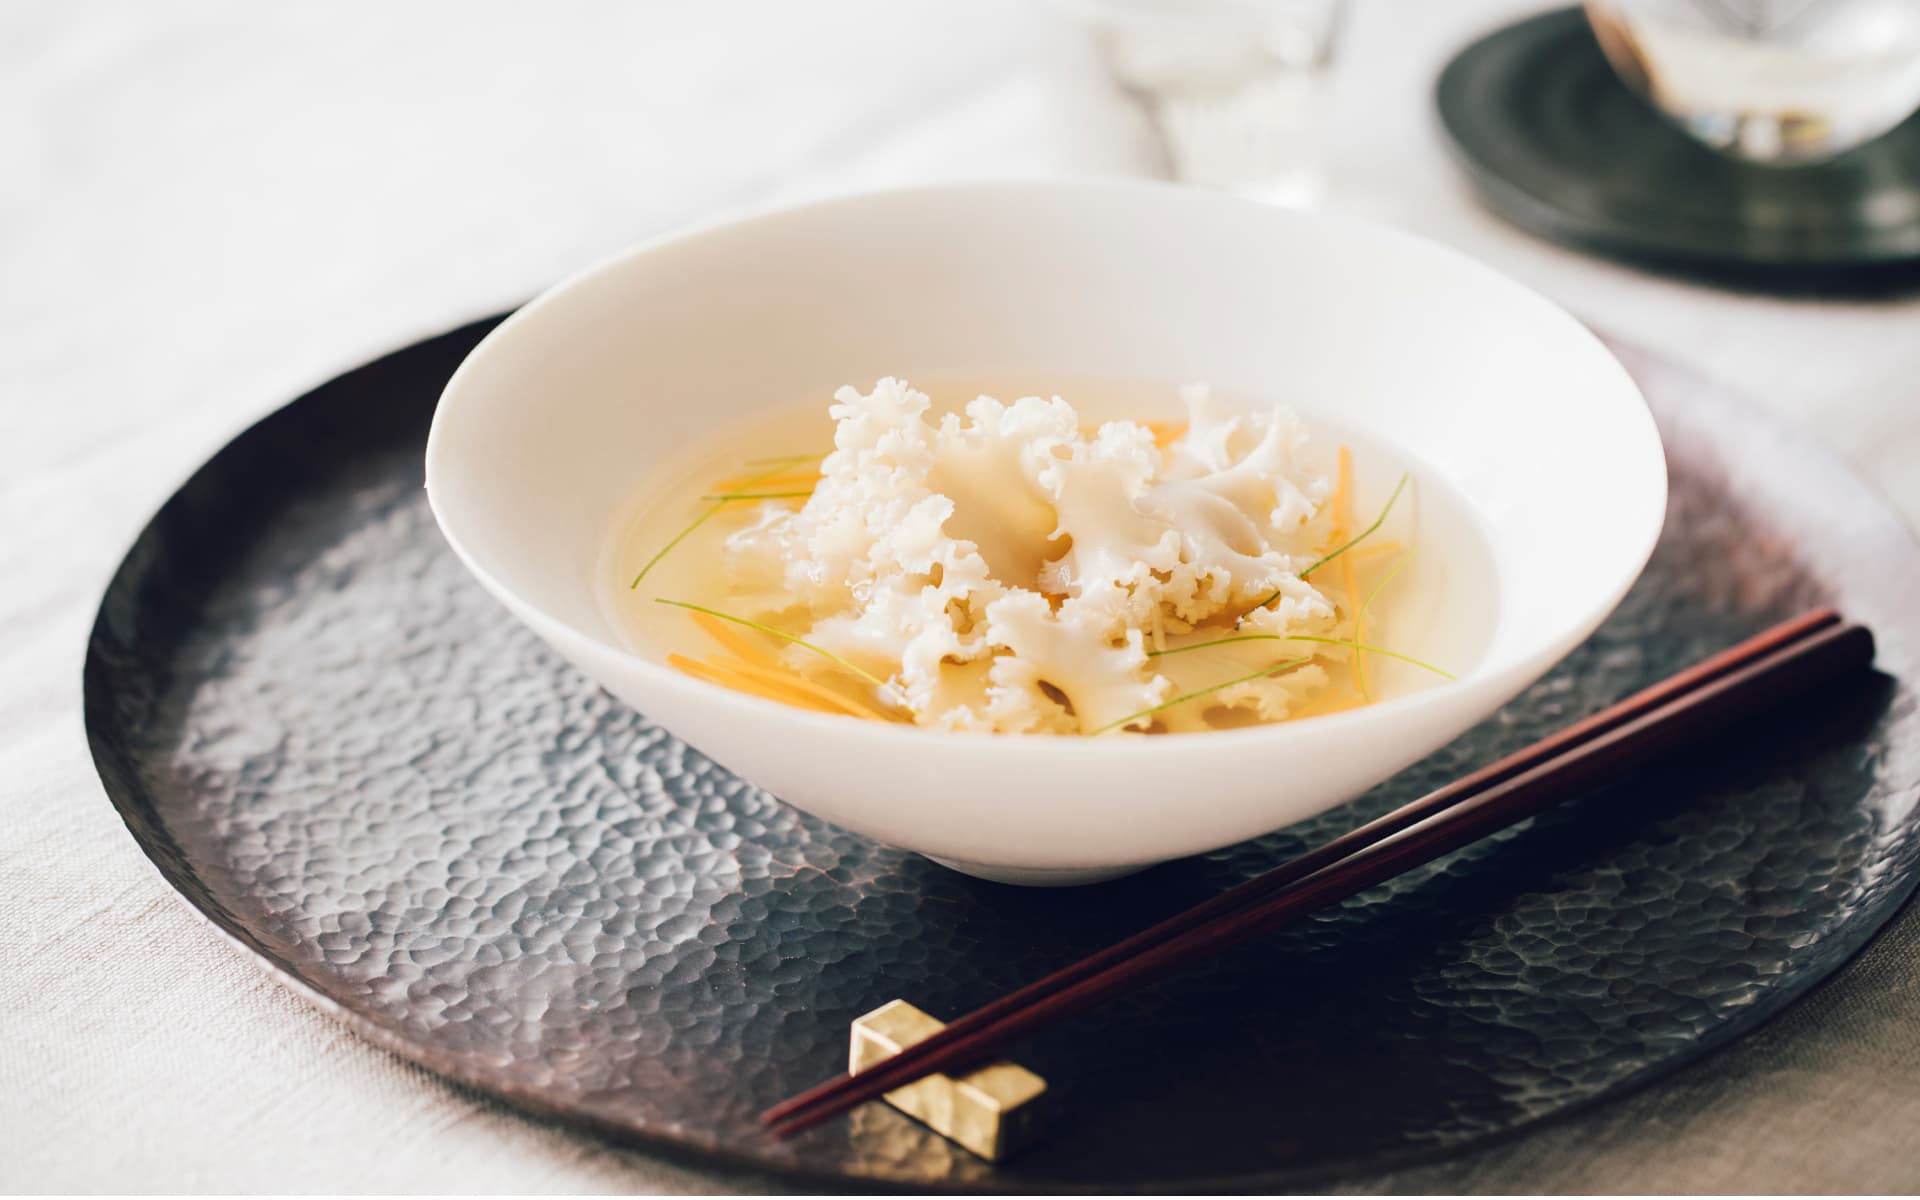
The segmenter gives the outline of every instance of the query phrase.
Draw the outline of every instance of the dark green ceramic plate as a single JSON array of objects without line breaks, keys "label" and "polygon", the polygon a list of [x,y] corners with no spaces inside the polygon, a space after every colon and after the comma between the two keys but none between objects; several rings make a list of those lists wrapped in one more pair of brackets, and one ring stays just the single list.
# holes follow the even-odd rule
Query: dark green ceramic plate
[{"label": "dark green ceramic plate", "polygon": [[1453,151],[1494,211],[1536,233],[1590,250],[1678,267],[1786,279],[1843,279],[1920,272],[1920,117],[1827,163],[1790,169],[1744,163],[1707,149],[1660,115],[1614,77],[1579,10],[1564,8],[1500,29],[1464,49],[1442,72],[1436,88],[1439,114]]}]

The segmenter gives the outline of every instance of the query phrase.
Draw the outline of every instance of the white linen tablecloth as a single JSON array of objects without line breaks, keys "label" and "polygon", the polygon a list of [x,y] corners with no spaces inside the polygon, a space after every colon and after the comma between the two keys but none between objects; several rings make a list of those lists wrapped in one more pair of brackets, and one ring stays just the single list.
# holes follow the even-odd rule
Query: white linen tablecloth
[{"label": "white linen tablecloth", "polygon": [[[1139,112],[1108,80],[1081,31],[1056,8],[1023,3],[631,4],[123,2],[20,0],[0,8],[0,763],[0,1189],[712,1191],[779,1185],[620,1150],[516,1115],[366,1045],[268,980],[176,901],[121,827],[92,773],[79,720],[79,668],[95,602],[127,545],[170,490],[236,431],[312,384],[384,350],[505,306],[630,241],[722,213],[846,189],[970,176],[1154,173],[1165,156]],[[1840,451],[1914,517],[1920,509],[1920,300],[1845,303],[1732,294],[1660,279],[1532,240],[1481,211],[1445,160],[1428,101],[1433,73],[1454,47],[1517,10],[1511,0],[1435,5],[1358,2],[1340,52],[1332,114],[1334,204],[1426,232],[1496,263],[1603,327],[1749,390]],[[1451,1164],[1355,1182],[1355,1189],[1912,1189],[1920,1166],[1901,1150],[1920,1107],[1919,934],[1907,920],[1828,988],[1726,1053],[1619,1104]]]}]

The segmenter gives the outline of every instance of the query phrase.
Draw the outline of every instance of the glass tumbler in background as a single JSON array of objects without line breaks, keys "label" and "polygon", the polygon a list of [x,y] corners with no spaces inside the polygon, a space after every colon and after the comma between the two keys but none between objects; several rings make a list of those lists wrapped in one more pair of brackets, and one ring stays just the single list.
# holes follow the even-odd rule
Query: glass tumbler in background
[{"label": "glass tumbler in background", "polygon": [[1783,165],[1821,161],[1893,129],[1920,105],[1920,0],[1588,0],[1584,8],[1605,55],[1625,82],[1700,141],[1729,154],[1754,162]]},{"label": "glass tumbler in background", "polygon": [[1174,175],[1182,181],[1229,190],[1282,204],[1308,207],[1320,201],[1325,185],[1326,88],[1341,11],[1341,0],[1073,0],[1062,5],[1086,21],[1115,77],[1146,104],[1161,133]]}]

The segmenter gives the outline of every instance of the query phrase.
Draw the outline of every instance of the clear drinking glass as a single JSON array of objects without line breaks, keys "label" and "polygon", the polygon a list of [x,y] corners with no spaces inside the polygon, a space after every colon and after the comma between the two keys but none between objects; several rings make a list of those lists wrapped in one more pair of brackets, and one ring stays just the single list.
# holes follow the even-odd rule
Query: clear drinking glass
[{"label": "clear drinking glass", "polygon": [[1183,181],[1227,189],[1284,204],[1312,205],[1324,189],[1326,87],[1341,11],[1341,0],[1081,0],[1067,5],[1087,21],[1113,74],[1146,104],[1162,134],[1175,176]]},{"label": "clear drinking glass", "polygon": [[1712,147],[1751,161],[1784,165],[1820,161],[1891,130],[1920,106],[1920,0],[1589,0],[1584,8],[1603,50],[1621,78],[1694,136]]}]

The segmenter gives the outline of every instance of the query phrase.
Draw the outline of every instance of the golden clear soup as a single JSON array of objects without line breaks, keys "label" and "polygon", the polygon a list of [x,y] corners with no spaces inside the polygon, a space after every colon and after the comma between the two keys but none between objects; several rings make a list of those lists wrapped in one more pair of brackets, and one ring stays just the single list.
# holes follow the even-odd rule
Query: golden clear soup
[{"label": "golden clear soup", "polygon": [[[1286,401],[1309,427],[1305,464],[1331,477],[1340,446],[1351,448],[1355,525],[1362,529],[1378,515],[1404,472],[1410,481],[1379,530],[1360,545],[1376,552],[1354,556],[1354,583],[1360,597],[1380,585],[1366,611],[1364,641],[1460,675],[1470,669],[1489,643],[1498,617],[1495,565],[1468,503],[1433,470],[1384,437],[1344,423],[1307,403]],[[672,654],[698,660],[714,654],[715,642],[683,610],[655,602],[662,597],[731,612],[723,565],[725,538],[751,521],[759,503],[731,503],[682,538],[689,524],[714,505],[701,500],[718,480],[737,479],[768,467],[745,467],[751,460],[824,453],[832,448],[833,422],[827,415],[829,388],[821,398],[772,410],[756,421],[685,448],[665,470],[637,483],[634,499],[612,520],[598,570],[597,591],[608,621],[632,652],[660,661]],[[1025,395],[1061,395],[1089,426],[1115,419],[1182,421],[1178,384],[1032,375],[1013,377],[924,373],[903,378],[932,398],[934,414],[958,410],[979,394],[1010,401]],[[1375,703],[1445,683],[1445,678],[1406,661],[1372,653],[1364,657],[1365,691]],[[1345,662],[1322,662],[1330,681],[1305,708],[1309,717],[1328,700],[1357,696],[1356,680]],[[1343,623],[1353,604],[1331,569],[1312,581],[1342,608]],[[1273,401],[1214,387],[1214,395],[1230,409],[1269,409]],[[630,586],[643,567],[678,536],[682,539],[648,569],[638,587]]]}]

